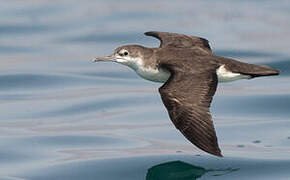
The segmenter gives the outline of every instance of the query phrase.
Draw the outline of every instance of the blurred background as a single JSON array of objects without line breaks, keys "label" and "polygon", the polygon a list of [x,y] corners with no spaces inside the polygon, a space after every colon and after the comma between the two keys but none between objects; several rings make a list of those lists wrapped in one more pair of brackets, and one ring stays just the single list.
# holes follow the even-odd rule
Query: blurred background
[{"label": "blurred background", "polygon": [[[184,0],[177,1],[89,0],[78,1],[68,0],[51,1],[39,0],[0,0],[0,180],[15,179],[104,179],[108,180],[121,179],[128,180],[183,179],[288,179],[290,164],[290,43],[290,2],[286,0],[268,1],[236,1],[224,0],[220,1]],[[224,158],[216,158],[199,150],[191,144],[174,128],[161,101],[158,91],[159,84],[143,80],[127,67],[112,63],[92,63],[91,58],[111,54],[116,47],[126,44],[139,44],[150,47],[159,46],[159,41],[142,33],[152,30],[181,33],[203,37],[209,40],[214,54],[234,58],[244,62],[267,65],[281,70],[281,75],[277,77],[258,78],[250,81],[246,80],[225,84],[220,84],[211,108],[219,141]]]}]

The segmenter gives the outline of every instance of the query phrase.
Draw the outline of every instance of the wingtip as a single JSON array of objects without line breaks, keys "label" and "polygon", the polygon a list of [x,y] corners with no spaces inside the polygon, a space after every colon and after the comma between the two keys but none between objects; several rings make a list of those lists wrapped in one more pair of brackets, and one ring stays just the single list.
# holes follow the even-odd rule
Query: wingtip
[{"label": "wingtip", "polygon": [[143,35],[149,36],[153,33],[155,32],[153,31],[148,31],[143,33],[145,34]]},{"label": "wingtip", "polygon": [[216,147],[215,145],[213,149],[212,146],[208,148],[201,148],[202,150],[212,155],[219,157],[223,157],[222,152],[221,154],[221,150],[217,144]]},{"label": "wingtip", "polygon": [[158,31],[148,31],[144,33],[144,35],[149,36],[158,37],[158,33],[162,33]]},{"label": "wingtip", "polygon": [[211,155],[221,158],[225,157],[220,153],[222,152],[209,152],[205,151]]},{"label": "wingtip", "polygon": [[221,153],[221,151],[219,150],[214,152],[208,152],[211,154],[218,157],[224,157]]},{"label": "wingtip", "polygon": [[225,157],[220,153],[215,155],[218,157]]}]

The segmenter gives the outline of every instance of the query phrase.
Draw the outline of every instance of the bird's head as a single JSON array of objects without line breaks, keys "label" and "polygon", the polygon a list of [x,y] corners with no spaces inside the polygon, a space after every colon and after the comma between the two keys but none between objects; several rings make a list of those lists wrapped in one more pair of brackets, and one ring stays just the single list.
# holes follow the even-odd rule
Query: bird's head
[{"label": "bird's head", "polygon": [[152,51],[150,48],[146,48],[142,46],[138,45],[125,45],[127,46],[123,46],[116,48],[113,54],[108,56],[102,57],[97,57],[93,59],[94,62],[103,61],[111,61],[126,65],[134,69],[135,69],[139,66],[143,66],[145,57],[149,56],[147,55],[152,55]]}]

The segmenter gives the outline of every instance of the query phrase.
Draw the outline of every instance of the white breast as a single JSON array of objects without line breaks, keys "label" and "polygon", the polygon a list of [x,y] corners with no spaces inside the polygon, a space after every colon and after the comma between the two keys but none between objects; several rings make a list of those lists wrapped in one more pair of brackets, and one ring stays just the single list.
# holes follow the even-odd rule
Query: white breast
[{"label": "white breast", "polygon": [[216,71],[218,78],[218,82],[229,82],[242,79],[248,79],[251,77],[247,75],[243,75],[239,73],[234,73],[230,71],[228,71],[224,66],[226,65],[223,65],[219,67]]},{"label": "white breast", "polygon": [[159,68],[161,69],[145,68],[141,67],[136,70],[136,73],[142,77],[143,78],[151,81],[164,83],[165,82],[169,79],[170,75],[171,75],[169,71],[165,69]]}]

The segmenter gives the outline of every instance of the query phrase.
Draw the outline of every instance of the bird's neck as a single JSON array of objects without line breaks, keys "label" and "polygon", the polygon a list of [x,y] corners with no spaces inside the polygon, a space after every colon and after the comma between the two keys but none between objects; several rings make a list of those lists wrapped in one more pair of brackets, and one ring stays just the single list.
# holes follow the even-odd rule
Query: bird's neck
[{"label": "bird's neck", "polygon": [[125,65],[129,67],[135,71],[138,71],[138,69],[143,68],[144,68],[144,63],[143,58],[131,58],[133,59],[129,59],[128,61],[119,62],[120,64]]},{"label": "bird's neck", "polygon": [[137,74],[141,77],[147,80],[164,83],[165,82],[169,79],[170,75],[171,75],[169,71],[165,69],[154,67],[146,66],[148,67],[139,67],[136,71]]},{"label": "bird's neck", "polygon": [[135,71],[139,76],[147,80],[153,81],[156,82],[160,82],[164,83],[165,82],[169,79],[170,75],[170,72],[165,69],[159,68],[158,67],[155,60],[153,52],[153,49],[147,48],[146,49],[146,53],[138,54],[138,57],[136,57],[129,59],[125,62],[120,62],[120,63],[129,67]]},{"label": "bird's neck", "polygon": [[128,66],[134,70],[139,76],[147,80],[164,83],[165,82],[169,79],[170,75],[170,72],[165,69],[157,68],[159,67],[155,64],[145,64],[143,59],[139,59],[141,60],[134,62],[136,63],[130,63],[126,66]]}]

